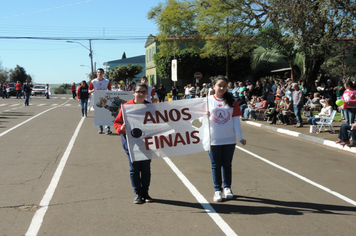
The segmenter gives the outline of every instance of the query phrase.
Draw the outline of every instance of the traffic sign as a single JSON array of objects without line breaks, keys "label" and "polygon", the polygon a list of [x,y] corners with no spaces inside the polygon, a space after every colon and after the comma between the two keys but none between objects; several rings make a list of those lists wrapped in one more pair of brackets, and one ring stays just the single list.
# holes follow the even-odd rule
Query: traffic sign
[{"label": "traffic sign", "polygon": [[199,78],[200,80],[203,76],[201,72],[198,72],[194,73],[194,78],[199,80]]}]

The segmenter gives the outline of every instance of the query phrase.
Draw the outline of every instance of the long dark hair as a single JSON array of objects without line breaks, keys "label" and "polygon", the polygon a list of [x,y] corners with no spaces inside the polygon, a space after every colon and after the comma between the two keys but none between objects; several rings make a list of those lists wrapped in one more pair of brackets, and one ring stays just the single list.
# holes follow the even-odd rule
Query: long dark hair
[{"label": "long dark hair", "polygon": [[82,83],[84,86],[82,87],[87,88],[88,86],[88,85],[86,81],[84,80],[83,79]]},{"label": "long dark hair", "polygon": [[[232,94],[227,91],[226,91],[223,96],[223,98],[225,102],[226,105],[227,103],[230,107],[234,107],[235,100]],[[220,80],[224,80],[227,84],[229,83],[228,79],[224,76],[222,75],[218,75],[220,76],[216,76],[212,82],[213,82],[213,86],[214,85]]]}]

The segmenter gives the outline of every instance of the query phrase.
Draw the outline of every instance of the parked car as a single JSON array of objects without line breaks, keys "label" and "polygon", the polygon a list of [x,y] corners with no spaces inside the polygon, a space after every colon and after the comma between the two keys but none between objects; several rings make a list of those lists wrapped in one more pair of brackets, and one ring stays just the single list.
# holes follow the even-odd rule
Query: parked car
[{"label": "parked car", "polygon": [[8,96],[16,96],[17,93],[16,88],[16,83],[8,83],[7,92]]},{"label": "parked car", "polygon": [[46,91],[44,83],[43,85],[36,84],[32,89],[31,94],[32,95],[36,96],[38,94],[45,95]]}]

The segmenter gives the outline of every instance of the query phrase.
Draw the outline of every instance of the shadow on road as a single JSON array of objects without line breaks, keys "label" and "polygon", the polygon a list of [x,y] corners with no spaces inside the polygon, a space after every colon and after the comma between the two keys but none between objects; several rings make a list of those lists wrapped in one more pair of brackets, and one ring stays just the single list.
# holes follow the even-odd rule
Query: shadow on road
[{"label": "shadow on road", "polygon": [[[336,205],[322,204],[302,202],[296,202],[282,201],[262,198],[258,198],[242,196],[234,196],[234,199],[230,200],[225,200],[221,203],[210,203],[210,204],[218,214],[241,214],[254,215],[271,214],[294,215],[302,215],[306,213],[330,214],[341,215],[352,215],[345,212],[356,212],[356,207],[352,207]],[[161,199],[154,199],[154,203],[164,204],[171,205],[201,209],[203,210],[202,204],[196,203],[186,202]],[[254,206],[227,204],[230,202],[239,202],[254,203]]]}]

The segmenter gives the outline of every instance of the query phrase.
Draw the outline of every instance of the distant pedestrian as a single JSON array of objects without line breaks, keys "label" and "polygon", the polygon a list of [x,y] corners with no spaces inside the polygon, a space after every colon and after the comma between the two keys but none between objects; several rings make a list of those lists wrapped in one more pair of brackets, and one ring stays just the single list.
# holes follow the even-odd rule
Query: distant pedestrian
[{"label": "distant pedestrian", "polygon": [[87,117],[87,106],[89,95],[89,90],[87,82],[84,80],[83,80],[78,88],[77,93],[78,100],[80,101],[81,107],[82,117]]},{"label": "distant pedestrian", "polygon": [[23,89],[24,93],[25,101],[24,105],[27,106],[29,106],[29,100],[31,93],[31,86],[28,80],[26,80],[26,81],[23,85]]},{"label": "distant pedestrian", "polygon": [[164,102],[165,100],[166,93],[166,89],[164,85],[162,84],[161,84],[158,90],[158,94],[159,102]]},{"label": "distant pedestrian", "polygon": [[[111,84],[109,80],[104,78],[104,71],[102,68],[98,68],[100,69],[97,69],[97,78],[91,81],[89,87],[89,93],[92,94],[96,91],[100,91],[98,90],[105,91],[111,91]],[[110,129],[110,126],[105,126],[106,134],[108,135],[112,133]],[[103,126],[101,125],[99,125],[99,132],[97,133],[102,134],[103,132]]]},{"label": "distant pedestrian", "polygon": [[46,99],[50,99],[49,94],[50,96],[50,91],[49,84],[46,84],[45,89]]},{"label": "distant pedestrian", "polygon": [[2,98],[5,99],[3,98],[8,98],[7,90],[6,90],[8,85],[6,81],[5,84],[4,82],[1,88],[2,92]]},{"label": "distant pedestrian", "polygon": [[76,99],[76,86],[74,81],[73,84],[72,83],[71,88],[73,99]]},{"label": "distant pedestrian", "polygon": [[21,100],[22,92],[22,85],[19,80],[18,82],[17,80],[16,87],[16,96],[17,100],[19,97]]}]

